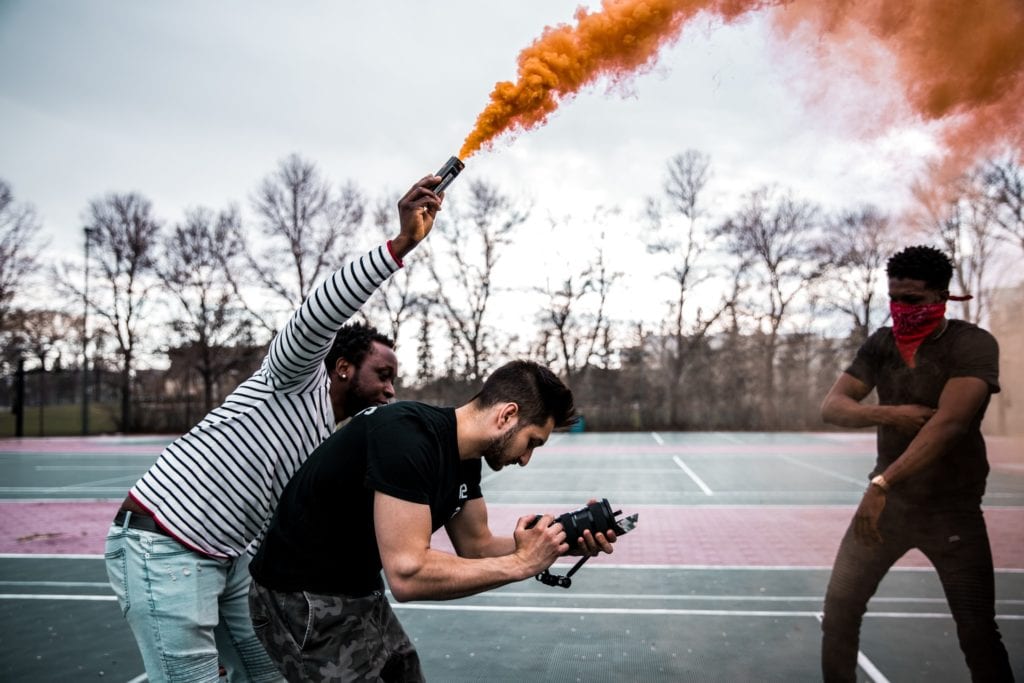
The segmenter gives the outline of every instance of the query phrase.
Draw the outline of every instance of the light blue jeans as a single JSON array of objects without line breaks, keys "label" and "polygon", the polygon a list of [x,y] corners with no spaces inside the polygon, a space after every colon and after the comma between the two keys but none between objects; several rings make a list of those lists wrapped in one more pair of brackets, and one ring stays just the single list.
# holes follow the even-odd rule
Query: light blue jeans
[{"label": "light blue jeans", "polygon": [[167,536],[113,524],[107,536],[105,557],[108,578],[139,647],[150,683],[217,683],[219,664],[224,664],[229,681],[264,683],[284,680],[254,634],[248,606],[248,590],[250,582],[248,553],[234,560],[218,560],[193,552]]}]

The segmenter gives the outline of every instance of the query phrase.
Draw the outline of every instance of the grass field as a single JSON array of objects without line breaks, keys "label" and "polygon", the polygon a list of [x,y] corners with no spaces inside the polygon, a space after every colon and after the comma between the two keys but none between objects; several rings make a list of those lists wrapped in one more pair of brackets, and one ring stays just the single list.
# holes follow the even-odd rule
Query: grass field
[{"label": "grass field", "polygon": [[[26,406],[24,418],[24,436],[73,436],[82,434],[82,408],[80,404],[37,407]],[[89,430],[91,434],[110,433],[116,430],[114,419],[117,407],[112,404],[90,404]],[[6,410],[0,413],[0,437],[14,436],[16,427],[14,414]]]}]

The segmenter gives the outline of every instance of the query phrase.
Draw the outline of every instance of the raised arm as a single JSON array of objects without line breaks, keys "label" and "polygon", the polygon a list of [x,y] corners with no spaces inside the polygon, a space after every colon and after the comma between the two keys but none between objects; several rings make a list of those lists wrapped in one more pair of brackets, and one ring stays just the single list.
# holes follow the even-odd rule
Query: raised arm
[{"label": "raised arm", "polygon": [[440,209],[444,194],[437,195],[430,189],[441,180],[436,176],[426,176],[415,184],[399,201],[400,234],[390,241],[392,252],[399,262],[427,236],[431,230],[437,213]]},{"label": "raised arm", "polygon": [[346,264],[313,290],[301,307],[297,309],[273,341],[264,365],[264,371],[278,390],[300,393],[320,383],[323,361],[338,330],[355,314],[382,283],[402,266],[402,259],[429,234],[441,205],[442,198],[429,189],[439,181],[438,176],[426,176],[416,183],[398,202],[400,225],[399,234],[385,245],[378,246],[357,260]]},{"label": "raised arm", "polygon": [[561,525],[551,525],[552,518],[548,515],[529,530],[525,527],[534,517],[528,516],[520,518],[515,529],[512,552],[493,557],[464,558],[430,548],[431,519],[429,506],[402,500],[377,491],[374,500],[374,520],[379,551],[387,581],[396,600],[446,600],[474,594],[533,576],[547,568],[568,549]]}]

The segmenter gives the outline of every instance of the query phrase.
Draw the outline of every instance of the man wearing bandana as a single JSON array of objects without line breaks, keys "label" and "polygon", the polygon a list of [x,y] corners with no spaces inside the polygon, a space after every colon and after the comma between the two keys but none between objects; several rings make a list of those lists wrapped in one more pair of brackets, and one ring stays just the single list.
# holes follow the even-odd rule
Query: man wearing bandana
[{"label": "man wearing bandana", "polygon": [[[841,543],[826,594],[823,621],[822,667],[825,681],[855,681],[860,627],[868,602],[890,567],[911,548],[918,548],[936,568],[957,627],[959,642],[974,681],[1013,681],[1012,669],[995,620],[993,561],[981,504],[989,468],[980,426],[991,395],[998,392],[998,344],[992,335],[973,324],[945,317],[946,300],[963,300],[948,293],[953,265],[943,252],[924,246],[911,246],[891,257],[887,269],[892,327],[883,327],[870,336],[825,398],[822,408],[823,420],[843,427],[877,427],[877,460],[865,493]],[[862,403],[873,388],[877,390],[879,404]]]}]

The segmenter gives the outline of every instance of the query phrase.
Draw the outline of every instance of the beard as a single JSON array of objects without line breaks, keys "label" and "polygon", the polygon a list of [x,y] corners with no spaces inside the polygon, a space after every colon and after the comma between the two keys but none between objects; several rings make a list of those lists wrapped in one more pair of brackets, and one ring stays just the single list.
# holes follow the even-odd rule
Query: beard
[{"label": "beard", "polygon": [[482,451],[482,457],[493,471],[500,471],[506,464],[511,464],[509,452],[511,442],[520,429],[521,425],[518,425],[504,434],[494,438],[489,441]]},{"label": "beard", "polygon": [[359,378],[358,367],[352,374],[345,392],[343,403],[347,416],[351,417],[371,406],[377,405],[377,401],[369,397],[364,395],[365,393],[360,383]]}]

